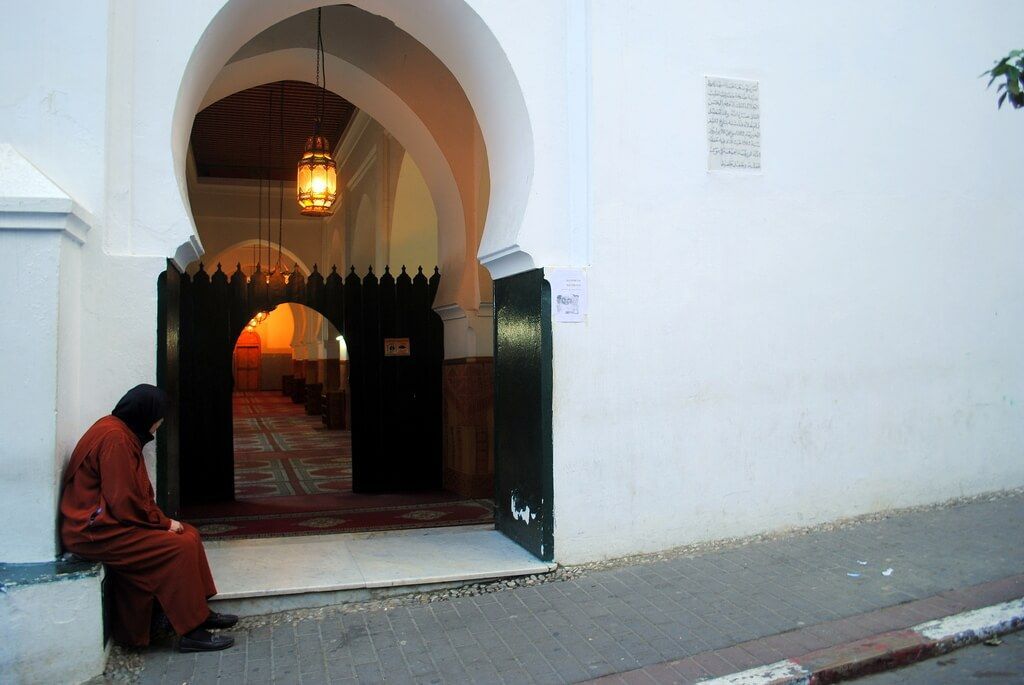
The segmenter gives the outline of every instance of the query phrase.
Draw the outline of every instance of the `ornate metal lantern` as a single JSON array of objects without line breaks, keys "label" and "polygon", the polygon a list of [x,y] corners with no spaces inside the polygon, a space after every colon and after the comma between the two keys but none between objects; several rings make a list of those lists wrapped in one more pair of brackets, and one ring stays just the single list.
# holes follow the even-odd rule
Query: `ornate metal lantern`
[{"label": "ornate metal lantern", "polygon": [[[326,92],[326,79],[323,42],[321,28],[321,9],[318,8],[317,23],[316,84],[321,89],[318,109],[314,122],[313,134],[307,139],[303,155],[298,164],[297,183],[297,198],[302,216],[326,216],[332,214],[337,196],[337,166],[332,156],[329,140],[319,133],[324,113],[324,96]],[[324,80],[321,85],[321,74]]]},{"label": "ornate metal lantern", "polygon": [[[331,154],[330,142],[316,130],[306,141],[304,153],[298,164],[297,187],[297,196],[301,214],[309,216],[326,216],[331,214],[337,197],[337,171],[336,164]],[[320,128],[318,119],[316,129]]]}]

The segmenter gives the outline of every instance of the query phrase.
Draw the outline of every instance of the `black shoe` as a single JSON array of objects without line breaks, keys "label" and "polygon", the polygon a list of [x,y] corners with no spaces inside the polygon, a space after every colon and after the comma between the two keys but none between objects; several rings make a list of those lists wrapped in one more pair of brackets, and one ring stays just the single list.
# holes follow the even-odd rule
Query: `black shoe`
[{"label": "black shoe", "polygon": [[214,635],[201,628],[198,628],[188,633],[180,638],[178,648],[179,652],[189,652],[212,651],[222,650],[230,647],[234,644],[234,640],[233,636],[220,634]]},{"label": "black shoe", "polygon": [[208,629],[222,629],[232,627],[237,623],[238,619],[237,615],[217,613],[211,610],[208,617],[201,627]]}]

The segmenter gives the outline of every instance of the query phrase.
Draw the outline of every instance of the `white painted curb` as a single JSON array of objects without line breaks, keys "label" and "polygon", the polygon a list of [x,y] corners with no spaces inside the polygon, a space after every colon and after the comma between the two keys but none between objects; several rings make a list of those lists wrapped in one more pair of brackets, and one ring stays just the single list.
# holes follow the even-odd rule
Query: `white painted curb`
[{"label": "white painted curb", "polygon": [[1010,632],[1024,623],[1024,598],[1023,598],[919,624],[911,629],[928,639],[939,642],[952,641],[955,645],[961,642],[984,640],[994,635]]},{"label": "white painted curb", "polygon": [[[908,629],[921,637],[920,656],[924,658],[1016,630],[1024,625],[1024,598],[1007,602],[919,624]],[[701,681],[702,685],[806,685],[817,673],[790,659],[709,680]],[[869,655],[865,657],[863,664],[875,663],[881,655]],[[856,670],[856,663],[850,663],[848,675],[852,675]],[[830,649],[842,649],[847,645],[840,645]],[[813,653],[819,654],[829,651],[825,649]]]}]

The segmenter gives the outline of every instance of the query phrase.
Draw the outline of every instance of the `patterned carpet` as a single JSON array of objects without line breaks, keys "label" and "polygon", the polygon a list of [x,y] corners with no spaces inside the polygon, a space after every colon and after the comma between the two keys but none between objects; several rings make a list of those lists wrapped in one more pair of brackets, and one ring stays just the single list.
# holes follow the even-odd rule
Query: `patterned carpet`
[{"label": "patterned carpet", "polygon": [[363,495],[352,493],[352,461],[350,432],[326,429],[318,416],[306,416],[302,407],[276,392],[243,392],[234,396],[235,502],[189,507],[182,515],[209,539],[319,534],[489,523],[493,522],[493,503],[489,500],[467,500],[448,492]]}]

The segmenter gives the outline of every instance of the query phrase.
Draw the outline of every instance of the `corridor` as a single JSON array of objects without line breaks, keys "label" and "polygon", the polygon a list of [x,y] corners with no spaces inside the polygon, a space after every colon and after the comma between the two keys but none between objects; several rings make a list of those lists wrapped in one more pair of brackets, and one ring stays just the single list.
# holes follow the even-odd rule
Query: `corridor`
[{"label": "corridor", "polygon": [[486,499],[468,499],[442,490],[389,494],[356,494],[351,491],[352,459],[350,431],[326,429],[319,416],[307,416],[302,407],[276,391],[236,393],[233,399],[235,463],[235,501],[188,506],[182,518],[196,526],[207,540],[379,531],[446,526],[489,524],[493,522],[493,501]]}]

